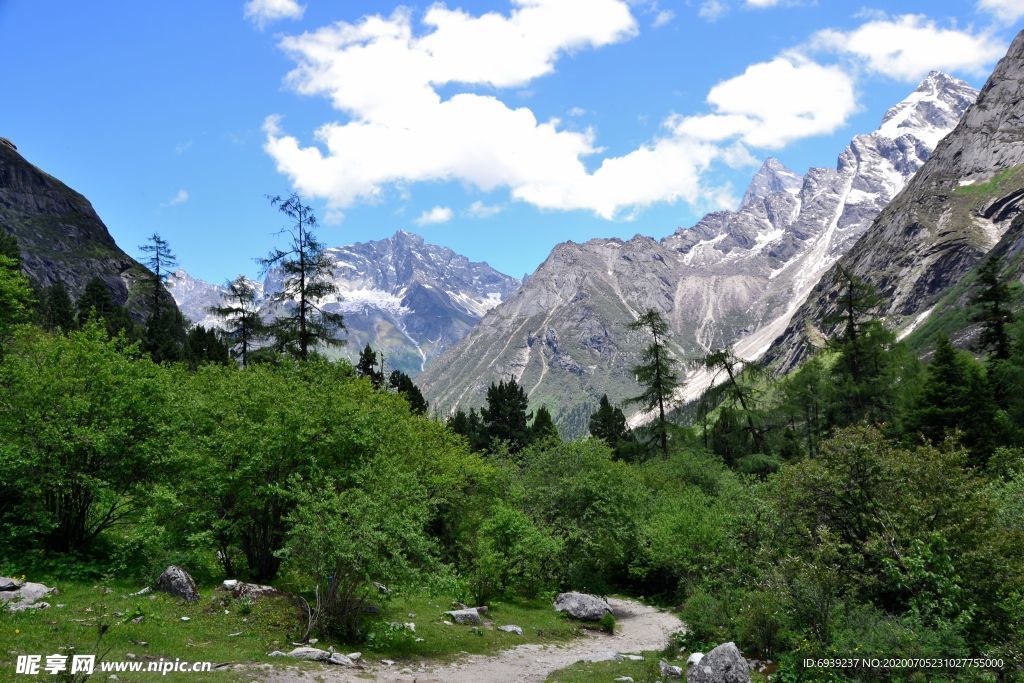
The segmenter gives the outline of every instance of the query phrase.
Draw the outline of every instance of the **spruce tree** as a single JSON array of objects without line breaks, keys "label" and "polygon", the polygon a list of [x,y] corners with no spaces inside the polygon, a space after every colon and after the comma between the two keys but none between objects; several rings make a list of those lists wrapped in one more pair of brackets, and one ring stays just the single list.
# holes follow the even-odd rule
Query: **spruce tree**
[{"label": "spruce tree", "polygon": [[43,290],[40,300],[40,322],[43,328],[51,332],[67,332],[75,329],[76,325],[74,306],[67,289],[61,280]]},{"label": "spruce tree", "polygon": [[766,453],[767,449],[763,433],[757,423],[758,419],[753,388],[745,386],[739,380],[740,370],[746,375],[764,376],[764,372],[759,366],[739,358],[729,348],[705,355],[704,366],[716,375],[722,371],[726,374],[726,397],[735,410],[737,403],[742,413],[742,418],[755,450],[760,453]]},{"label": "spruce tree", "polygon": [[203,364],[228,364],[231,360],[230,349],[216,329],[208,329],[198,324],[189,330],[187,338],[188,352],[188,358],[193,368]]},{"label": "spruce tree", "polygon": [[641,394],[628,400],[629,403],[639,404],[646,412],[658,408],[658,420],[655,426],[655,435],[663,455],[668,457],[668,428],[666,412],[673,405],[675,392],[682,385],[677,370],[678,363],[669,350],[667,344],[668,325],[661,315],[653,309],[649,309],[636,320],[628,325],[629,330],[646,332],[651,336],[651,342],[641,354],[641,363],[633,368],[637,381],[645,389]]},{"label": "spruce tree", "polygon": [[421,391],[407,374],[398,370],[394,370],[389,377],[389,385],[406,399],[409,404],[411,409],[414,414],[425,415],[429,407],[428,403],[423,396]]},{"label": "spruce tree", "polygon": [[481,452],[487,449],[488,439],[486,430],[476,410],[472,408],[468,414],[460,408],[448,419],[447,424],[452,431],[466,438],[473,452]]},{"label": "spruce tree", "polygon": [[102,321],[108,334],[112,337],[124,332],[129,337],[136,337],[135,325],[125,308],[116,304],[106,283],[102,278],[95,276],[88,281],[81,295],[76,303],[78,325],[83,326],[90,321]]},{"label": "spruce tree", "polygon": [[528,402],[524,389],[511,376],[507,382],[503,380],[497,384],[492,383],[487,392],[487,405],[479,411],[489,443],[499,441],[507,443],[510,451],[514,453],[519,451],[530,442]]},{"label": "spruce tree", "polygon": [[268,328],[279,349],[305,361],[318,345],[339,346],[345,342],[336,335],[344,328],[343,315],[325,310],[318,304],[322,299],[337,292],[337,286],[332,282],[333,264],[324,252],[324,248],[315,235],[317,221],[312,208],[304,203],[297,193],[286,197],[274,196],[270,203],[289,219],[290,223],[283,231],[291,238],[285,249],[275,248],[266,258],[258,260],[264,273],[277,268],[283,275],[282,289],[273,296],[273,300],[285,306],[287,313],[276,318]]},{"label": "spruce tree", "polygon": [[614,452],[617,458],[625,458],[630,454],[635,443],[622,410],[616,406],[612,406],[606,394],[600,399],[598,409],[589,417],[589,431],[592,437],[603,440]]},{"label": "spruce tree", "polygon": [[258,311],[256,287],[242,274],[227,284],[227,291],[222,295],[222,305],[208,308],[209,312],[224,318],[227,326],[225,333],[226,340],[231,346],[231,354],[240,361],[243,367],[247,367],[250,353],[254,344],[264,336],[265,329]]},{"label": "spruce tree", "polygon": [[145,263],[150,270],[144,280],[147,291],[147,318],[143,335],[143,348],[155,362],[170,362],[187,360],[187,339],[186,322],[177,307],[171,303],[170,295],[165,288],[168,280],[177,264],[177,260],[168,242],[155,232],[140,249],[146,256]]},{"label": "spruce tree", "polygon": [[1008,330],[1014,319],[1010,306],[1010,289],[1000,276],[1003,264],[998,256],[993,256],[984,262],[978,272],[977,281],[977,290],[972,300],[973,304],[978,305],[982,308],[975,319],[983,324],[978,346],[988,352],[992,358],[1002,361],[1010,358],[1011,342]]},{"label": "spruce tree", "polygon": [[367,344],[361,352],[356,367],[357,374],[370,380],[374,388],[379,390],[383,387],[384,381],[383,360],[378,353],[373,350],[369,344]]},{"label": "spruce tree", "polygon": [[535,411],[533,421],[530,428],[530,439],[531,443],[536,443],[559,438],[558,430],[548,409],[543,405]]}]

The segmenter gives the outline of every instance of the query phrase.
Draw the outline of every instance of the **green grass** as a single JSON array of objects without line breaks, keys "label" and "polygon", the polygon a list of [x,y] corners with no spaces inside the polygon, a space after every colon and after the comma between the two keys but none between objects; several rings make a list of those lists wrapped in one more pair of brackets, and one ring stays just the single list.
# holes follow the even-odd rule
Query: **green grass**
[{"label": "green grass", "polygon": [[[94,654],[98,625],[109,625],[100,649],[109,651],[106,661],[122,661],[131,653],[143,661],[172,660],[211,661],[217,664],[261,663],[317,669],[325,665],[266,656],[273,650],[289,651],[299,636],[300,614],[289,598],[272,598],[253,601],[250,612],[228,594],[208,586],[200,587],[201,601],[191,605],[161,593],[129,597],[142,586],[125,582],[96,583],[44,582],[59,587],[61,594],[48,597],[51,609],[0,613],[0,641],[6,646],[0,650],[0,681],[13,679],[18,654]],[[496,626],[513,623],[525,629],[522,637],[495,629],[443,624],[442,612],[452,607],[449,598],[399,594],[389,602],[379,620],[416,623],[416,635],[382,642],[353,644],[329,639],[318,640],[316,647],[344,652],[362,651],[364,660],[392,659],[397,661],[450,660],[463,653],[487,654],[523,643],[564,641],[580,635],[579,626],[564,619],[547,601],[494,601],[486,618]],[[162,676],[155,674],[131,674],[131,680],[198,680],[192,672]],[[215,678],[222,681],[251,680],[252,676],[239,671],[223,670]],[[144,617],[140,624],[131,622],[139,613]]]},{"label": "green grass", "polygon": [[571,666],[552,673],[547,679],[547,683],[591,683],[595,681],[614,681],[616,677],[627,676],[633,678],[634,683],[652,683],[665,680],[660,676],[659,661],[663,659],[670,664],[682,667],[685,678],[686,659],[666,658],[663,652],[650,651],[638,653],[644,657],[644,661],[629,661],[578,662]]}]

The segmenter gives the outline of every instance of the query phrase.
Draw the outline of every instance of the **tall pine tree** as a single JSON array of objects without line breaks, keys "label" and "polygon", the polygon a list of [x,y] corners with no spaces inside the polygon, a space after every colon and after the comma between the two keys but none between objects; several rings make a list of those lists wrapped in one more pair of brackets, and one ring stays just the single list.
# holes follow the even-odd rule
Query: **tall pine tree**
[{"label": "tall pine tree", "polygon": [[53,332],[67,332],[75,329],[76,325],[74,306],[67,289],[62,281],[58,281],[43,290],[40,300],[40,309],[39,314],[40,322],[44,329]]},{"label": "tall pine tree", "polygon": [[497,384],[492,383],[487,392],[487,404],[481,411],[481,416],[488,438],[488,442],[501,441],[507,443],[510,451],[514,453],[519,451],[529,443],[531,436],[529,426],[528,401],[524,390],[511,376],[507,382],[503,380]]},{"label": "tall pine tree", "polygon": [[409,404],[413,413],[421,415],[426,415],[429,405],[423,396],[421,391],[407,374],[398,370],[394,370],[389,377],[389,386],[403,396]]},{"label": "tall pine tree", "polygon": [[227,290],[223,293],[221,305],[208,308],[209,312],[224,318],[226,324],[225,337],[231,348],[232,355],[240,361],[244,368],[248,365],[249,353],[255,343],[265,335],[265,329],[259,314],[257,302],[257,292],[253,283],[242,274],[227,284]]},{"label": "tall pine tree", "polygon": [[651,341],[641,355],[641,363],[633,368],[637,381],[643,388],[643,392],[638,396],[631,398],[628,402],[640,405],[646,412],[658,408],[658,418],[655,427],[655,435],[663,455],[668,457],[668,427],[666,414],[673,404],[675,391],[682,385],[676,369],[678,363],[667,347],[668,324],[655,309],[650,309],[628,325],[629,330],[645,332],[650,335]]},{"label": "tall pine tree", "polygon": [[543,442],[547,440],[559,438],[559,432],[547,407],[542,405],[535,411],[533,421],[530,428],[530,439],[531,443]]},{"label": "tall pine tree", "polygon": [[155,232],[140,249],[146,256],[144,261],[150,270],[144,281],[147,289],[148,315],[143,336],[143,347],[156,362],[175,361],[184,361],[187,357],[187,336],[185,320],[165,289],[168,279],[177,265],[177,260],[168,242]]},{"label": "tall pine tree", "polygon": [[977,287],[972,303],[980,305],[981,310],[976,319],[983,325],[978,345],[988,352],[992,358],[1002,361],[1010,358],[1011,341],[1008,329],[1014,320],[1010,305],[1010,288],[1001,278],[1002,262],[998,256],[993,256],[985,261],[978,272]]},{"label": "tall pine tree", "polygon": [[322,299],[338,291],[332,280],[333,265],[315,235],[317,221],[312,208],[304,203],[297,193],[286,197],[274,196],[270,203],[289,219],[290,224],[282,230],[291,238],[285,249],[275,248],[266,258],[258,260],[264,272],[276,269],[283,274],[282,288],[272,299],[286,307],[287,312],[277,318],[268,328],[279,349],[305,361],[318,345],[339,346],[345,342],[336,335],[344,328],[343,315],[325,310],[318,304]]},{"label": "tall pine tree", "polygon": [[370,380],[374,388],[379,390],[383,387],[384,381],[383,358],[367,343],[361,352],[356,367],[357,374]]},{"label": "tall pine tree", "polygon": [[134,339],[137,335],[134,324],[125,308],[116,304],[106,283],[102,278],[95,276],[88,281],[82,293],[76,303],[78,325],[83,326],[90,321],[102,321],[108,334],[112,337],[122,333]]}]

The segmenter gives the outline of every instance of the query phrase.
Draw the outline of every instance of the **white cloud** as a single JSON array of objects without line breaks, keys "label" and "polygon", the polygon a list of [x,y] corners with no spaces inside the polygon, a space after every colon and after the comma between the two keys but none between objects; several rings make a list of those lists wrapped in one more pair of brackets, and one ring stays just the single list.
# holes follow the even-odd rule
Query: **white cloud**
[{"label": "white cloud", "polygon": [[188,191],[184,189],[180,189],[174,196],[167,201],[160,204],[161,207],[171,207],[183,204],[188,201],[189,197]]},{"label": "white cloud", "polygon": [[588,112],[585,109],[577,106],[574,106],[567,112],[570,117],[579,117],[584,115]]},{"label": "white cloud", "polygon": [[501,213],[505,208],[500,205],[492,205],[486,204],[480,201],[475,201],[466,209],[466,213],[473,218],[479,218],[483,219],[492,217]]},{"label": "white cloud", "polygon": [[295,0],[249,0],[244,7],[244,18],[251,20],[261,29],[271,22],[283,19],[301,19],[306,8]]},{"label": "white cloud", "polygon": [[746,5],[751,7],[762,8],[772,7],[780,4],[781,0],[746,0]]},{"label": "white cloud", "polygon": [[659,10],[652,22],[652,28],[660,28],[670,23],[674,19],[675,15],[673,11],[669,10]]},{"label": "white cloud", "polygon": [[450,221],[454,215],[452,209],[440,206],[436,206],[431,209],[422,213],[415,221],[416,224],[422,226],[440,224]]},{"label": "white cloud", "polygon": [[1012,24],[1022,17],[1024,17],[1024,3],[1019,0],[979,0],[977,6],[979,10],[989,12],[993,14],[1002,21],[1008,24]]},{"label": "white cloud", "polygon": [[729,11],[728,5],[721,0],[704,0],[700,6],[698,12],[699,16],[709,21],[715,21]]},{"label": "white cloud", "polygon": [[922,15],[905,15],[886,19],[880,18],[863,24],[854,31],[822,30],[811,39],[811,47],[848,55],[863,62],[869,70],[904,81],[915,82],[932,70],[962,71],[978,74],[988,73],[987,67],[1005,52],[1005,46],[991,35],[952,28],[941,28],[932,20]]},{"label": "white cloud", "polygon": [[357,201],[378,197],[386,187],[424,181],[464,181],[485,191],[505,186],[514,198],[550,209],[585,209],[610,219],[624,209],[662,201],[695,201],[700,193],[700,173],[727,153],[703,141],[673,139],[657,140],[621,157],[605,159],[592,174],[582,160],[599,152],[592,130],[564,130],[557,120],[539,121],[528,107],[511,108],[495,96],[460,91],[443,100],[436,88],[446,84],[484,85],[499,88],[519,88],[554,70],[556,59],[566,51],[612,44],[632,37],[638,28],[627,3],[622,0],[514,0],[512,13],[475,16],[435,4],[422,18],[431,31],[415,36],[410,11],[401,9],[388,17],[370,16],[353,25],[343,22],[284,40],[281,45],[298,63],[287,82],[300,93],[327,96],[350,120],[324,124],[314,132],[319,146],[305,146],[281,130],[279,117],[268,117],[265,124],[266,149],[300,192],[325,199],[335,213]]},{"label": "white cloud", "polygon": [[716,113],[698,116],[677,117],[669,122],[677,133],[710,142],[718,142],[737,137],[747,144],[763,148],[776,149],[800,138],[829,133],[839,128],[857,108],[852,78],[838,67],[821,65],[797,55],[789,55],[749,66],[743,74],[719,83],[712,88],[706,99]]},{"label": "white cloud", "polygon": [[176,144],[175,147],[175,154],[180,155],[184,154],[187,151],[193,146],[193,141],[189,139],[188,141]]}]

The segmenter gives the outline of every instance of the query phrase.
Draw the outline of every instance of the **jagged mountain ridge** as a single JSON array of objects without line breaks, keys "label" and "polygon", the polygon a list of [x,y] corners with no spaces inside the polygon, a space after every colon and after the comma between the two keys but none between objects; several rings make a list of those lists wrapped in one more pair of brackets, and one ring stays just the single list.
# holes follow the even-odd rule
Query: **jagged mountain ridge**
[{"label": "jagged mountain ridge", "polygon": [[941,141],[927,163],[854,246],[820,281],[765,357],[780,373],[793,369],[834,330],[826,322],[834,311],[839,289],[839,267],[875,285],[884,302],[877,312],[903,337],[927,319],[937,301],[1000,241],[1017,215],[1024,211],[1024,32],[1020,32],[955,130]]},{"label": "jagged mountain ridge", "polygon": [[[560,244],[514,296],[487,314],[473,332],[426,370],[420,379],[432,404],[443,411],[481,403],[485,386],[498,377],[513,375],[526,387],[533,405],[548,404],[566,435],[583,433],[587,414],[603,392],[617,402],[637,392],[631,369],[642,341],[624,328],[643,309],[654,307],[670,321],[677,353],[688,357],[733,344],[744,357],[757,357],[766,350],[821,275],[857,240],[875,217],[925,161],[938,132],[951,130],[977,94],[968,84],[944,74],[931,73],[909,97],[887,113],[879,131],[855,137],[840,156],[836,168],[813,168],[801,177],[770,158],[755,175],[739,209],[716,212],[660,241],[639,235],[630,240],[606,239]],[[687,399],[698,394],[712,381],[698,372],[689,378]]]},{"label": "jagged mountain ridge", "polygon": [[78,297],[92,277],[101,277],[106,283],[116,304],[128,306],[136,318],[142,318],[142,307],[132,295],[132,285],[149,271],[119,247],[89,201],[82,195],[27,161],[9,140],[0,141],[0,229],[14,235],[18,242],[24,271],[40,288],[63,281],[73,299]]},{"label": "jagged mountain ridge", "polygon": [[[324,299],[320,304],[325,310],[343,313],[346,326],[346,346],[340,354],[353,360],[366,343],[385,354],[386,365],[416,376],[432,359],[459,340],[491,308],[497,305],[519,286],[519,281],[495,270],[485,263],[474,262],[448,248],[426,243],[422,237],[400,230],[387,239],[354,244],[325,250],[326,255],[334,262],[334,282],[339,290],[338,294]],[[170,289],[186,316],[199,325],[218,326],[221,320],[207,312],[208,308],[219,304],[225,288],[198,280],[181,271],[172,280]],[[257,287],[262,316],[269,319],[275,316],[275,306],[269,298],[281,290],[281,274],[272,270]]]}]

